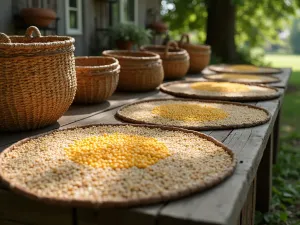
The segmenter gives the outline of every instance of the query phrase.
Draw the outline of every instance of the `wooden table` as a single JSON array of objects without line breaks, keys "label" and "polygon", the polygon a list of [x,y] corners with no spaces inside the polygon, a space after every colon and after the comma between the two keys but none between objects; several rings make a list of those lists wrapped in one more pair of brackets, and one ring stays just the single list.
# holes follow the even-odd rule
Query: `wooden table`
[{"label": "wooden table", "polygon": [[[280,109],[282,105],[283,97],[291,71],[290,69],[283,69],[283,73],[275,76],[279,76],[282,82],[271,85],[279,88],[282,93],[280,98],[268,101],[249,103],[268,110],[272,116],[270,121],[263,125],[251,128],[229,130],[211,131],[204,132],[219,140],[234,151],[238,159],[238,165],[233,175],[221,184],[207,191],[174,201],[148,206],[125,209],[94,209],[59,207],[45,204],[28,199],[11,192],[4,185],[0,185],[0,225],[23,225],[27,224],[34,225],[101,225],[174,225],[181,224],[222,225],[253,224],[255,208],[262,211],[268,211],[271,197],[273,153],[278,151]],[[115,113],[122,105],[143,99],[171,97],[156,90],[148,93],[116,93],[107,101],[101,104],[88,106],[73,105],[56,124],[36,131],[15,133],[0,133],[0,151],[20,139],[52,130],[76,126],[101,123],[121,123],[114,118]],[[185,79],[199,79],[199,75],[190,75]]]}]

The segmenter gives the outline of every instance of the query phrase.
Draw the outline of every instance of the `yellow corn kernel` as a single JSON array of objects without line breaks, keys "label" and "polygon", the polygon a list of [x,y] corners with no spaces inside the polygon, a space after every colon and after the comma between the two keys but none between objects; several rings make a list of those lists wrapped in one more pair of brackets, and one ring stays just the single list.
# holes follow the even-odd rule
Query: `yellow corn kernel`
[{"label": "yellow corn kernel", "polygon": [[181,103],[177,104],[173,103],[175,104],[165,104],[157,106],[152,109],[152,113],[168,119],[183,121],[199,121],[197,122],[213,121],[223,119],[227,117],[228,115],[229,114],[221,109],[209,106],[202,106],[194,104]]},{"label": "yellow corn kernel", "polygon": [[198,90],[212,92],[222,92],[227,93],[242,92],[246,92],[250,91],[249,86],[242,84],[226,82],[197,82],[191,84],[191,88]]},{"label": "yellow corn kernel", "polygon": [[145,168],[156,163],[160,160],[170,156],[171,154],[165,144],[154,138],[137,135],[133,135],[117,133],[107,134],[99,136],[93,136],[80,140],[78,140],[64,149],[69,159],[79,164],[91,166],[97,168],[107,168],[109,167],[114,169],[119,168],[128,168],[132,167]]}]

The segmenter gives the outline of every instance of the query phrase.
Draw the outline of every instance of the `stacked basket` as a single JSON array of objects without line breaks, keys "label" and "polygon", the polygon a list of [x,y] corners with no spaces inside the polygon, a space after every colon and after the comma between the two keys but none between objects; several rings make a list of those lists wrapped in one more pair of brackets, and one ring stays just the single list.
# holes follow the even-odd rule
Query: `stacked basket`
[{"label": "stacked basket", "polygon": [[[188,53],[190,57],[190,62],[189,73],[199,73],[208,65],[210,61],[211,49],[209,45],[198,45],[190,44],[189,37],[187,34],[183,34],[180,41],[178,43],[180,48],[181,48],[185,49]],[[184,43],[184,39],[186,40]]]},{"label": "stacked basket", "polygon": [[118,60],[111,57],[76,57],[76,66],[77,86],[77,90],[75,100],[75,102],[80,103],[98,103],[103,101],[109,98],[113,93],[116,89],[118,82],[119,78],[120,66]]},{"label": "stacked basket", "polygon": [[0,33],[0,117],[0,131],[8,131],[29,130],[38,128],[55,123],[60,116],[68,109],[74,98],[76,90],[76,82],[73,38],[61,36],[41,36],[37,27],[29,27],[26,32],[25,36],[10,36]]},{"label": "stacked basket", "polygon": [[121,67],[119,82],[118,86],[118,90],[125,91],[147,91],[152,90],[158,87],[162,82],[164,77],[161,59],[157,54],[149,52],[130,51],[114,50],[103,51],[103,56],[108,56],[116,58],[119,62]]},{"label": "stacked basket", "polygon": [[172,41],[169,41],[166,46],[158,45],[141,46],[141,50],[145,50],[153,52],[160,55],[161,58],[163,62],[164,76],[165,79],[176,79],[181,78],[186,75],[187,72],[189,68],[190,63],[189,62],[189,56],[186,50],[182,49],[179,48],[176,42]]}]

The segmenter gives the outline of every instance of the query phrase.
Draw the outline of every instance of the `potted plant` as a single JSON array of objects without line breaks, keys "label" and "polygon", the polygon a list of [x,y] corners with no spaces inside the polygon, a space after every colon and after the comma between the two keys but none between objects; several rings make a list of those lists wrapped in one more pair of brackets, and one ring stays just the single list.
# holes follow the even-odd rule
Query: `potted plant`
[{"label": "potted plant", "polygon": [[131,50],[134,44],[141,45],[146,44],[150,41],[151,35],[150,30],[147,30],[139,27],[132,24],[119,24],[111,29],[111,34],[112,38],[115,42],[118,49],[127,50]]}]

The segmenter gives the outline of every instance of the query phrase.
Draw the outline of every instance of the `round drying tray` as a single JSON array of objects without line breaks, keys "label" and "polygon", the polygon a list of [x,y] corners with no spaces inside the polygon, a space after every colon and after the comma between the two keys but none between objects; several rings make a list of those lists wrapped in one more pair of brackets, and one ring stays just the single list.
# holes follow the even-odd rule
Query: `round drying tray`
[{"label": "round drying tray", "polygon": [[48,203],[78,207],[105,207],[128,206],[153,203],[174,199],[207,189],[219,183],[232,174],[236,165],[236,160],[232,151],[216,140],[202,133],[176,128],[157,126],[117,124],[113,125],[93,125],[56,131],[32,138],[25,139],[13,145],[0,154],[0,178],[13,190],[28,197]]},{"label": "round drying tray", "polygon": [[203,77],[208,80],[218,81],[233,82],[243,83],[250,84],[268,84],[273,83],[280,82],[280,79],[274,76],[270,75],[266,76],[264,75],[244,74],[235,74],[226,73],[222,74],[204,74]]},{"label": "round drying tray", "polygon": [[219,65],[212,65],[208,67],[209,70],[220,73],[230,73],[249,74],[275,74],[280,73],[283,71],[281,69],[269,67],[259,67],[252,65],[235,65],[221,64]]},{"label": "round drying tray", "polygon": [[160,90],[171,95],[181,97],[199,99],[219,100],[238,101],[252,101],[267,100],[277,98],[280,96],[280,92],[276,88],[264,86],[262,85],[246,84],[231,82],[205,81],[178,81],[166,83],[160,86]]},{"label": "round drying tray", "polygon": [[208,130],[229,129],[251,127],[263,124],[270,120],[269,112],[264,109],[255,106],[238,103],[219,101],[185,99],[152,99],[150,100],[139,101],[132,104],[126,105],[119,109],[116,115],[116,117],[124,121],[134,123],[159,125],[177,127],[196,130]]}]

